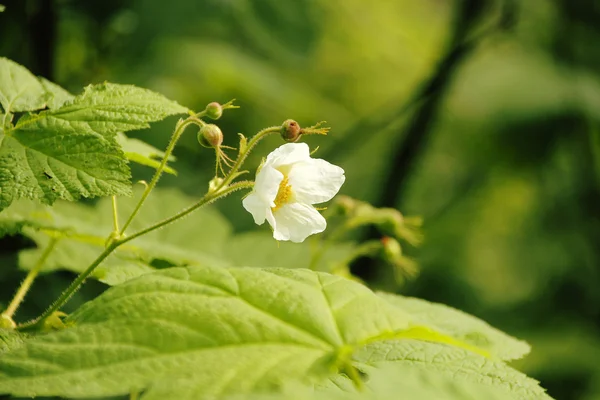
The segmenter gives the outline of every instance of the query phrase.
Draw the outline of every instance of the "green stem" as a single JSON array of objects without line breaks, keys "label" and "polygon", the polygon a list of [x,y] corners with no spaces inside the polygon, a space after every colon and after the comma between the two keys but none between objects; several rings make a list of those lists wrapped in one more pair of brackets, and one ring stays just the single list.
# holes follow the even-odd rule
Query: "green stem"
[{"label": "green stem", "polygon": [[56,301],[45,311],[41,315],[35,319],[18,326],[19,329],[26,329],[35,328],[47,318],[62,307],[80,287],[86,279],[102,261],[108,257],[118,246],[117,242],[111,242],[105,249],[84,272],[80,273],[77,277],[62,293]]},{"label": "green stem", "polygon": [[254,183],[249,181],[241,181],[221,190],[208,193],[204,196],[196,203],[173,216],[163,220],[147,228],[141,230],[135,233],[130,236],[115,240],[109,243],[105,249],[87,269],[80,274],[48,309],[37,318],[24,324],[19,325],[18,329],[30,329],[35,328],[47,318],[62,307],[79,288],[94,270],[115,250],[120,246],[136,238],[151,232],[175,221],[189,214],[195,210],[205,205],[209,204],[234,192],[246,188],[251,188]]},{"label": "green stem", "polygon": [[228,175],[217,189],[217,191],[222,188],[226,187],[235,177],[237,172],[246,159],[251,150],[257,145],[260,140],[269,135],[275,133],[280,133],[281,129],[281,126],[274,126],[272,127],[266,128],[260,131],[249,140],[244,151],[241,151],[236,159],[235,163],[231,169]]},{"label": "green stem", "polygon": [[58,240],[59,239],[53,237],[33,268],[28,273],[26,277],[21,284],[14,297],[3,314],[11,319],[24,299],[26,295],[47,259],[53,250]]},{"label": "green stem", "polygon": [[247,188],[252,188],[255,182],[247,181],[240,181],[227,187],[227,188],[211,192],[201,198],[198,202],[191,206],[170,217],[158,222],[151,226],[141,230],[129,236],[119,239],[117,243],[121,245],[130,241],[138,237],[160,228],[177,220],[189,214],[202,206],[207,205],[230,194],[235,191]]},{"label": "green stem", "polygon": [[118,211],[117,205],[117,201],[116,196],[112,196],[112,205],[113,217],[114,231],[117,235],[119,232]]},{"label": "green stem", "polygon": [[120,236],[123,236],[125,232],[141,208],[147,198],[156,185],[161,176],[178,140],[179,140],[185,129],[188,125],[196,123],[195,120],[197,115],[188,118],[178,124],[165,151],[164,156],[151,181],[147,186],[139,201],[120,231]]}]

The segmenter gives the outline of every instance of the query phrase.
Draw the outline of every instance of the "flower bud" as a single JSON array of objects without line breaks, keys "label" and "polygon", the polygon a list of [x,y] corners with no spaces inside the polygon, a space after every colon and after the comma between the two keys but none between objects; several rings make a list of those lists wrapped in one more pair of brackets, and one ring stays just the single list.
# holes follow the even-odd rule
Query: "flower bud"
[{"label": "flower bud", "polygon": [[222,132],[218,126],[213,124],[206,124],[200,129],[197,135],[198,142],[203,146],[209,148],[218,148],[222,144],[223,140],[223,136]]},{"label": "flower bud", "polygon": [[381,242],[383,246],[383,254],[385,259],[389,262],[394,262],[398,260],[402,255],[402,250],[400,245],[398,241],[394,238],[387,236],[381,237]]},{"label": "flower bud", "polygon": [[209,118],[216,120],[220,118],[222,116],[223,108],[218,102],[211,102],[206,106],[205,111],[205,115]]},{"label": "flower bud", "polygon": [[281,135],[283,139],[287,142],[296,142],[299,138],[302,132],[302,131],[298,123],[292,119],[288,119],[282,124],[281,131]]}]

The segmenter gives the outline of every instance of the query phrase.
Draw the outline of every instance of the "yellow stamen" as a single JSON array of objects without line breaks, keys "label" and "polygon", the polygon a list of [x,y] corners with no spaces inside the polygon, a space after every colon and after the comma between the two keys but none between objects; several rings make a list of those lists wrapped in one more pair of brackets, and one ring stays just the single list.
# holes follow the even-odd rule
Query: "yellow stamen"
[{"label": "yellow stamen", "polygon": [[279,186],[278,192],[274,201],[275,205],[272,209],[272,211],[275,211],[285,204],[289,202],[292,196],[292,189],[287,176],[284,177]]}]

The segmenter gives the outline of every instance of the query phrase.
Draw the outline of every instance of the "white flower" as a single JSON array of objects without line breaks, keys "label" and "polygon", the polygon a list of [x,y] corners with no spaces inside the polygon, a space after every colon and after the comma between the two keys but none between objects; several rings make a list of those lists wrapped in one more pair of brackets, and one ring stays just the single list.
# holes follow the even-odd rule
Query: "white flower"
[{"label": "white flower", "polygon": [[311,159],[308,145],[304,143],[289,143],[281,146],[269,154],[262,167],[257,174],[253,191],[243,201],[243,205],[246,210],[251,213],[256,224],[262,225],[266,219],[273,229],[273,237],[277,240],[283,241],[302,242],[310,235],[322,232],[326,229],[326,220],[312,205],[326,202],[333,198],[345,181],[344,170],[321,159]]}]

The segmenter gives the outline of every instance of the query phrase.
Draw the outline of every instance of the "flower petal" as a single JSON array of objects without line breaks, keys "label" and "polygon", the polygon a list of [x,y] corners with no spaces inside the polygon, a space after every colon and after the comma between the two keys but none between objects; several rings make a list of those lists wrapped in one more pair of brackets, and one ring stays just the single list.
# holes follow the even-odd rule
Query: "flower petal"
[{"label": "flower petal", "polygon": [[309,204],[316,204],[325,202],[331,200],[338,192],[345,180],[344,170],[341,168],[321,159],[312,159],[307,162],[296,163],[291,169],[288,176],[289,182],[292,188],[296,201]]},{"label": "flower petal", "polygon": [[324,231],[326,227],[326,220],[320,213],[311,206],[307,204],[297,203],[291,203],[283,206],[274,212],[275,222],[273,237],[277,240],[285,241],[290,240],[297,243],[303,242],[309,236],[313,234],[319,233]]},{"label": "flower petal", "polygon": [[271,166],[274,168],[278,168],[293,164],[302,161],[306,161],[310,160],[310,153],[308,145],[305,143],[287,143],[276,149],[268,155],[264,166]]},{"label": "flower petal", "polygon": [[264,165],[262,169],[257,174],[254,186],[253,193],[255,193],[270,207],[274,207],[275,205],[274,201],[277,195],[281,181],[283,180],[284,176],[281,172],[268,165]]},{"label": "flower petal", "polygon": [[261,199],[256,193],[253,192],[244,198],[242,202],[244,207],[248,212],[252,214],[254,221],[257,225],[262,225],[265,220],[267,211],[271,214],[270,205]]}]

